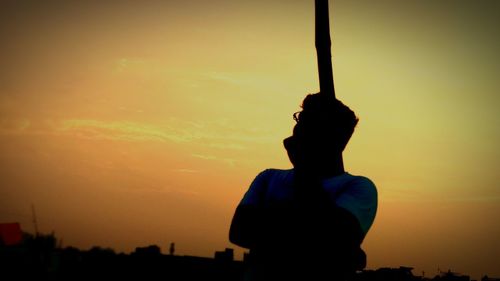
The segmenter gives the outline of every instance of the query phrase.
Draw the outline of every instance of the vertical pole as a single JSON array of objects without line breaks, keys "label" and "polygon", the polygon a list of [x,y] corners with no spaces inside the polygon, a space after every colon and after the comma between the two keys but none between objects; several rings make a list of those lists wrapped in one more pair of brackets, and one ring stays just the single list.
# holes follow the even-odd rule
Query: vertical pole
[{"label": "vertical pole", "polygon": [[34,226],[35,228],[35,236],[38,237],[39,235],[37,221],[34,205],[35,204],[31,204],[32,213]]},{"label": "vertical pole", "polygon": [[324,94],[331,95],[335,98],[335,94],[334,85],[332,65],[331,44],[330,33],[328,0],[315,0],[315,42],[317,53],[318,70],[319,74],[320,92]]}]

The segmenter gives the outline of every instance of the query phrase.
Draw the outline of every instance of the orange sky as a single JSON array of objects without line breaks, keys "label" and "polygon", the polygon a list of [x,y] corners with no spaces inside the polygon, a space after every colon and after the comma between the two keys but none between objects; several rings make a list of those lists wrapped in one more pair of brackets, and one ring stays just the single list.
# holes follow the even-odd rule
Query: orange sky
[{"label": "orange sky", "polygon": [[[84,248],[99,245],[130,253],[137,246],[157,244],[164,250],[175,240],[178,254],[212,256],[214,251],[232,246],[226,237],[234,208],[256,174],[267,167],[286,168],[291,167],[280,142],[292,132],[293,116],[305,94],[318,91],[314,38],[313,1],[298,0],[210,1],[6,1],[0,3],[0,222],[20,221],[23,229],[32,232],[30,204],[35,203],[41,232],[54,231],[66,244]],[[496,1],[359,1],[331,0],[334,67],[337,95],[359,115],[361,121],[344,156],[348,172],[370,177],[378,185],[380,206],[376,221],[364,244],[370,267],[414,265],[416,274],[436,275],[438,267],[478,276],[485,274],[500,276],[500,222],[499,150],[500,132],[498,109],[500,102],[498,79],[500,72],[500,4]]]}]

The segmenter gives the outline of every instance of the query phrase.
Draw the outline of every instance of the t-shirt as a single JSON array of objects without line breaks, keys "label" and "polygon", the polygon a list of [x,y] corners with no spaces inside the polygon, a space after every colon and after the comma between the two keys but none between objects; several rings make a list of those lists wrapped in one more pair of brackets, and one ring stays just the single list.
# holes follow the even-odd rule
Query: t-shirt
[{"label": "t-shirt", "polygon": [[[377,191],[376,187],[372,181],[365,177],[352,175],[346,172],[340,175],[322,180],[322,186],[329,196],[332,202],[339,207],[346,209],[356,217],[365,235],[373,223],[377,209]],[[285,203],[293,199],[294,169],[285,170],[273,169],[267,169],[260,173],[254,180],[239,205],[259,205],[279,203]]]}]

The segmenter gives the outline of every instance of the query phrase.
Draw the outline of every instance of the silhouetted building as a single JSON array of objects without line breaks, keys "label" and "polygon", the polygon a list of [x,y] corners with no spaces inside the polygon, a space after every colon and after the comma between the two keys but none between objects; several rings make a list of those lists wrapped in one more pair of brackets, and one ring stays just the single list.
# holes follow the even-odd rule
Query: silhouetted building
[{"label": "silhouetted building", "polygon": [[226,248],[225,251],[216,251],[215,254],[215,260],[218,261],[225,261],[230,262],[234,260],[234,250],[230,248]]},{"label": "silhouetted building", "polygon": [[414,276],[412,272],[413,268],[411,267],[400,266],[399,268],[380,268],[376,270],[365,270],[357,273],[353,279],[353,281],[412,281],[421,280],[421,278]]},{"label": "silhouetted building", "polygon": [[451,270],[447,271],[449,272],[443,272],[439,275],[433,278],[432,280],[439,281],[470,281],[470,277],[465,275],[461,275],[457,273],[451,272]]},{"label": "silhouetted building", "polygon": [[244,263],[249,262],[251,256],[249,252],[244,252],[243,255],[243,261]]},{"label": "silhouetted building", "polygon": [[500,281],[500,278],[494,278],[488,277],[487,275],[485,276],[480,280],[483,281]]},{"label": "silhouetted building", "polygon": [[0,223],[0,242],[2,245],[9,246],[19,244],[22,242],[22,233],[21,228],[19,223]]},{"label": "silhouetted building", "polygon": [[[93,280],[145,280],[197,281],[206,280],[229,281],[241,281],[245,270],[245,265],[251,257],[248,253],[244,253],[244,261],[234,261],[234,249],[229,248],[213,253],[215,258],[173,255],[173,250],[169,256],[161,254],[160,246],[152,245],[145,247],[138,247],[130,255],[121,253],[117,254],[113,249],[94,246],[86,252],[73,247],[57,248],[54,234],[45,235],[41,234],[35,236],[24,232],[22,243],[10,246],[4,245],[0,247],[0,268],[2,268],[2,280],[72,280],[76,281]],[[470,281],[469,276],[460,275],[450,271],[442,273],[432,279],[413,276],[411,267],[403,267],[396,268],[381,268],[377,270],[367,270],[358,272],[350,281]],[[500,279],[485,276],[479,281],[500,281]]]},{"label": "silhouetted building", "polygon": [[161,250],[159,246],[155,245],[149,245],[151,246],[143,247],[136,247],[135,251],[131,254],[133,255],[150,256],[157,256],[161,255]]}]

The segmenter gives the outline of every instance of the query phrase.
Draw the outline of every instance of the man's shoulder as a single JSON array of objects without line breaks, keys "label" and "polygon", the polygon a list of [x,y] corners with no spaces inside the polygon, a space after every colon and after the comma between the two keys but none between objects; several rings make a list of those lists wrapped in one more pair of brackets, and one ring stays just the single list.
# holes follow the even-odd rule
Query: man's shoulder
[{"label": "man's shoulder", "polygon": [[365,176],[348,174],[349,180],[348,179],[349,188],[352,192],[353,191],[357,193],[361,193],[375,195],[375,197],[377,193],[377,189],[375,183],[369,178]]},{"label": "man's shoulder", "polygon": [[263,169],[262,173],[266,172],[267,173],[272,173],[283,174],[292,173],[294,169],[283,169],[273,168],[269,168],[264,170]]},{"label": "man's shoulder", "polygon": [[350,178],[350,182],[357,184],[370,186],[375,187],[375,185],[373,181],[369,178],[365,176],[360,175],[356,175],[348,174]]},{"label": "man's shoulder", "polygon": [[377,210],[378,200],[377,188],[376,187],[372,180],[365,176],[353,175],[349,175],[349,180],[346,181],[346,186],[344,186],[344,192],[341,192],[336,201],[337,205],[349,211],[356,216],[364,232],[367,233],[373,222]]},{"label": "man's shoulder", "polygon": [[257,177],[285,177],[289,176],[293,174],[293,169],[281,169],[273,168],[269,168],[260,172]]},{"label": "man's shoulder", "polygon": [[293,169],[287,169],[289,170],[282,169],[268,168],[258,173],[253,182],[253,185],[269,185],[270,183],[274,183],[278,182],[287,181],[291,180],[293,175]]}]

